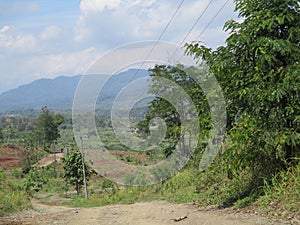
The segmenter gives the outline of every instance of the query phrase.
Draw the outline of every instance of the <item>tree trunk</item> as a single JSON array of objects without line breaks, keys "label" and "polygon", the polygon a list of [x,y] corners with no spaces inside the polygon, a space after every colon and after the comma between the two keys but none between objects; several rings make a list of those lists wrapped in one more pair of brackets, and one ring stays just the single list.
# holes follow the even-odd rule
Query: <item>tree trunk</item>
[{"label": "tree trunk", "polygon": [[289,145],[285,145],[285,160],[286,166],[285,166],[287,170],[289,168],[292,161],[293,153],[293,147]]},{"label": "tree trunk", "polygon": [[78,196],[79,194],[79,187],[80,187],[78,182],[76,182],[76,190]]}]

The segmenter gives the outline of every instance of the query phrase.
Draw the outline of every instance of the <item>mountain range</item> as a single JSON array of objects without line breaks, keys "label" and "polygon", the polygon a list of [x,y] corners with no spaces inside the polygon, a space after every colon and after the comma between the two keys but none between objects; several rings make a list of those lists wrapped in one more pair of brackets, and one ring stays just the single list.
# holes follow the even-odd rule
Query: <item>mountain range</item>
[{"label": "mountain range", "polygon": [[[20,86],[17,88],[4,92],[0,94],[0,113],[10,112],[15,111],[38,110],[45,106],[54,111],[58,111],[71,112],[73,100],[77,87],[83,75],[78,75],[76,76],[60,76],[53,79],[45,79],[45,78],[36,80],[28,84]],[[142,69],[131,69],[117,74],[110,77],[101,92],[100,98],[97,99],[103,109],[108,109],[119,92],[129,83],[136,79],[149,76],[149,71]]]}]

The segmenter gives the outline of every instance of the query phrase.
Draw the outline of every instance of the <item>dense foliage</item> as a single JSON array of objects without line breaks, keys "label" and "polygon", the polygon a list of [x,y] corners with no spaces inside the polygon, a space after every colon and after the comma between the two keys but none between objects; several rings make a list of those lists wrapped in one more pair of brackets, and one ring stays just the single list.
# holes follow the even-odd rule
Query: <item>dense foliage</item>
[{"label": "dense foliage", "polygon": [[[166,125],[166,130],[165,140],[160,145],[163,150],[166,158],[174,151],[175,147],[179,141],[181,149],[188,147],[189,139],[183,135],[183,128],[192,131],[193,129],[193,124],[190,124],[189,127],[182,128],[181,121],[193,116],[197,117],[198,119],[200,130],[199,139],[202,140],[206,137],[211,126],[210,123],[210,119],[209,106],[206,98],[201,88],[190,76],[191,71],[196,70],[195,68],[186,68],[182,65],[173,66],[157,65],[152,69],[150,69],[150,75],[152,78],[152,83],[149,92],[157,96],[149,104],[148,110],[145,115],[145,119],[139,123],[139,129],[140,131],[149,135],[150,132],[149,127],[151,124],[156,122],[156,118],[162,119]],[[189,96],[197,111],[197,115],[193,115],[189,112],[187,99],[180,92],[177,88],[178,87],[182,88],[187,95]],[[203,76],[205,76],[205,70],[200,70],[196,69]],[[162,97],[158,97],[161,95],[165,95],[170,99],[165,99]],[[152,142],[156,140],[148,140]]]},{"label": "dense foliage", "polygon": [[187,46],[188,52],[196,57],[202,59],[219,81],[227,101],[229,145],[226,152],[229,166],[236,173],[247,167],[251,167],[255,175],[265,176],[279,170],[288,168],[296,157],[300,156],[300,112],[299,95],[300,67],[299,63],[300,55],[300,13],[299,2],[295,0],[276,0],[272,1],[264,0],[256,1],[235,0],[236,8],[243,22],[229,20],[224,27],[226,31],[230,31],[230,35],[226,41],[226,45],[213,50],[199,43],[194,43]]},{"label": "dense foliage", "polygon": [[36,131],[38,139],[38,140],[44,148],[46,150],[48,150],[52,143],[57,140],[60,136],[59,130],[59,126],[63,123],[64,119],[60,114],[55,114],[50,112],[47,107],[43,107],[40,114],[37,119],[36,127]]},{"label": "dense foliage", "polygon": [[[79,195],[81,186],[84,184],[83,164],[82,161],[82,153],[73,151],[68,154],[65,158],[63,158],[64,165],[63,167],[65,172],[64,173],[64,177],[66,181],[70,184],[75,186],[75,189],[77,193],[77,195]],[[87,180],[88,180],[91,174],[91,170],[89,168],[86,163],[84,164],[85,168],[85,176]]]},{"label": "dense foliage", "polygon": [[31,202],[30,202],[28,194],[23,190],[22,189],[15,180],[16,179],[9,178],[1,169],[0,171],[0,217],[8,213],[19,211],[31,207]]}]

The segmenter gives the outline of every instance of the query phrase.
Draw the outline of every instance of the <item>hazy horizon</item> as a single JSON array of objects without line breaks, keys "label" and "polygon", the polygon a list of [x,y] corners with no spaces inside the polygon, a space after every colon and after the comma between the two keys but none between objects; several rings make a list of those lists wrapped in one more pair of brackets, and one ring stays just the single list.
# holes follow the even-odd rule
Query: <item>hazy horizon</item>
[{"label": "hazy horizon", "polygon": [[[179,45],[182,41],[189,42],[196,40],[200,33],[205,29],[199,40],[203,41],[207,45],[214,48],[224,43],[227,34],[221,29],[227,20],[237,18],[234,8],[233,0],[229,1],[223,9],[225,0],[216,0],[211,2],[207,0],[197,0],[185,1],[172,21],[171,19],[182,0],[170,1],[164,0],[160,1],[156,0],[148,1],[134,0],[124,1],[116,0],[46,1],[38,0],[34,1],[4,0],[0,3],[0,76],[1,80],[0,89],[1,93],[40,78],[52,78],[62,75],[72,76],[83,73],[95,60],[110,50],[127,43],[149,40],[158,40],[161,35],[161,41],[167,41]],[[207,6],[209,6],[190,34],[187,33],[190,29]],[[171,22],[163,34],[163,32],[170,20]],[[222,8],[220,14],[216,14]],[[209,23],[214,18],[213,23]]]}]

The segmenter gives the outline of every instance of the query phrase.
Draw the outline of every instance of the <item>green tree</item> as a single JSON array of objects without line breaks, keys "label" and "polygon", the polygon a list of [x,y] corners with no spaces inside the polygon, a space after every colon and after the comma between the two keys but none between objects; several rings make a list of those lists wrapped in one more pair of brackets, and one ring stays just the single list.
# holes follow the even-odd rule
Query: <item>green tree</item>
[{"label": "green tree", "polygon": [[43,107],[37,119],[36,129],[37,137],[39,144],[43,144],[42,145],[45,150],[49,150],[50,147],[53,142],[57,140],[60,136],[59,131],[59,126],[63,123],[64,119],[60,114],[55,115],[55,114],[50,112],[47,107]]},{"label": "green tree", "polygon": [[14,127],[13,123],[9,125],[6,130],[7,142],[9,143],[14,137],[15,139],[15,137],[17,133],[16,129]]},{"label": "green tree", "polygon": [[199,42],[187,45],[187,52],[198,58],[202,58],[221,85],[227,100],[227,109],[229,122],[227,127],[230,135],[230,148],[226,151],[229,165],[235,172],[247,167],[252,168],[255,174],[260,173],[262,177],[268,172],[273,172],[279,169],[288,168],[294,157],[299,156],[300,142],[300,112],[299,95],[300,67],[299,61],[300,57],[300,17],[299,0],[255,0],[251,1],[241,0],[235,0],[236,8],[239,13],[239,17],[243,18],[242,22],[231,20],[225,23],[225,30],[231,32],[226,41],[226,46],[222,46],[214,50],[203,45]]},{"label": "green tree", "polygon": [[41,171],[40,172],[38,168],[33,168],[26,174],[23,185],[23,189],[29,194],[32,196],[34,192],[37,192],[41,190],[46,183],[47,185],[48,180]]},{"label": "green tree", "polygon": [[[180,86],[191,99],[196,108],[198,115],[193,115],[199,118],[200,133],[199,136],[201,140],[207,135],[210,128],[210,115],[208,103],[202,90],[191,77],[191,73],[197,72],[197,74],[205,75],[205,71],[200,68],[186,68],[182,65],[173,66],[157,65],[152,69],[150,70],[150,74],[153,79],[149,92],[155,95],[166,95],[170,99],[165,99],[160,97],[156,97],[149,103],[147,112],[145,116],[145,120],[138,123],[139,130],[146,134],[150,134],[149,125],[152,120],[157,117],[163,119],[167,127],[165,139],[161,144],[165,155],[167,158],[174,150],[176,145],[179,144],[182,151],[187,147],[189,141],[182,135],[182,129],[192,130],[192,127],[187,128],[183,128],[181,123],[182,119],[186,119],[191,113],[187,111],[186,103],[186,99],[178,93],[178,91],[174,86]],[[177,104],[177,110],[174,106],[170,100]],[[165,78],[169,82],[166,84],[164,81]],[[180,118],[180,115],[186,117],[186,118]]]},{"label": "green tree", "polygon": [[[84,184],[83,166],[82,163],[82,154],[79,152],[74,152],[71,152],[65,157],[62,160],[64,164],[63,169],[64,167],[64,177],[66,181],[70,184],[75,186],[75,189],[77,193],[77,195],[79,195],[81,186]],[[87,181],[91,175],[91,171],[87,164],[85,163],[85,174]]]}]

